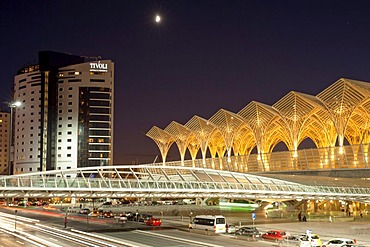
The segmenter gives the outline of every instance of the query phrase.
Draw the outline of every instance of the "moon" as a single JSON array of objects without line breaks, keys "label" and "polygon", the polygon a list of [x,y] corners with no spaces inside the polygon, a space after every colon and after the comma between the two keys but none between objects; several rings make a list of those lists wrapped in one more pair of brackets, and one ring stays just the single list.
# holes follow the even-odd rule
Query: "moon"
[{"label": "moon", "polygon": [[156,15],[155,21],[158,23],[161,21],[161,17],[158,15]]}]

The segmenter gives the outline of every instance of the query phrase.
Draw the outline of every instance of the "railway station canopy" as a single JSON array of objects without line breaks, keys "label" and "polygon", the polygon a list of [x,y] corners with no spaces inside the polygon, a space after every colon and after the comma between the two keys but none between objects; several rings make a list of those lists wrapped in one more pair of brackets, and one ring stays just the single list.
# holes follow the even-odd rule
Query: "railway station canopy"
[{"label": "railway station canopy", "polygon": [[[238,112],[235,113],[221,108],[209,120],[195,115],[183,125],[173,120],[164,129],[154,126],[145,134],[156,143],[162,157],[163,165],[179,165],[179,162],[166,162],[167,155],[172,145],[176,144],[179,151],[181,166],[197,167],[242,172],[344,168],[368,168],[368,157],[370,138],[370,83],[351,79],[341,78],[315,96],[295,91],[291,91],[271,106],[255,101],[251,102]],[[317,148],[303,150],[298,147],[308,138]],[[283,143],[289,151],[283,152],[272,152],[279,143]],[[185,160],[187,151],[191,159]]]}]

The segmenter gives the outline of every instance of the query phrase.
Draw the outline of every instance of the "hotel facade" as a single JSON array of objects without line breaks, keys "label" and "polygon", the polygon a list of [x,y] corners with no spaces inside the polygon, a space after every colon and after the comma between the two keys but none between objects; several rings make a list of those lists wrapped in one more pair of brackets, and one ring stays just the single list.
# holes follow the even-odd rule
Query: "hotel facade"
[{"label": "hotel facade", "polygon": [[23,103],[20,107],[14,109],[14,164],[12,168],[13,174],[26,173],[41,171],[97,166],[107,166],[113,164],[113,123],[114,101],[114,63],[110,60],[100,60],[50,51],[43,51],[38,54],[39,59],[38,63],[20,69],[14,79],[14,100]]},{"label": "hotel facade", "polygon": [[0,175],[5,175],[9,173],[9,166],[10,150],[9,146],[10,142],[10,132],[9,134],[10,128],[10,113],[0,109]]}]

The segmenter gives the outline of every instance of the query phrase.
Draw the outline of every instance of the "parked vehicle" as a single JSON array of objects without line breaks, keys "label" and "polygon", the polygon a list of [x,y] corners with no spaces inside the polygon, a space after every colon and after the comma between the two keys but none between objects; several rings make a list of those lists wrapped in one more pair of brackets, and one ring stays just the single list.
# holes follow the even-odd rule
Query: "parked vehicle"
[{"label": "parked vehicle", "polygon": [[226,224],[226,233],[231,234],[236,232],[236,229],[235,225],[231,224]]},{"label": "parked vehicle", "polygon": [[271,230],[263,234],[262,235],[261,237],[268,240],[281,241],[287,238],[286,232],[281,230]]},{"label": "parked vehicle", "polygon": [[349,247],[356,246],[356,241],[355,239],[341,238],[336,238],[328,241],[323,244],[322,247],[334,247],[332,246],[339,247]]},{"label": "parked vehicle", "polygon": [[261,235],[257,228],[255,227],[242,227],[238,229],[235,233],[236,235],[240,235],[250,237],[255,237],[257,238],[261,236]]},{"label": "parked vehicle", "polygon": [[205,230],[207,234],[209,232],[220,233],[226,233],[226,220],[224,216],[220,215],[200,215],[195,217],[189,225],[189,230],[194,229],[196,229]]},{"label": "parked vehicle", "polygon": [[162,223],[161,219],[155,218],[150,218],[149,220],[145,220],[147,221],[145,222],[147,226],[161,226],[161,222]]}]

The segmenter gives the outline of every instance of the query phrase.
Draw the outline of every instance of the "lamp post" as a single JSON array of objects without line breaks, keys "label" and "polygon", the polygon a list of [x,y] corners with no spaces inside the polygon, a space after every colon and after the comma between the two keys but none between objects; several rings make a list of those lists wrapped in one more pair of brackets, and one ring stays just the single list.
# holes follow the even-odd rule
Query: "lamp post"
[{"label": "lamp post", "polygon": [[[14,173],[14,166],[13,168],[14,163],[15,151],[13,145],[14,145],[13,140],[13,109],[21,106],[22,103],[19,101],[16,101],[8,103],[8,107],[10,108],[10,131],[9,150],[9,175],[13,175]],[[13,157],[10,156],[12,156],[12,148],[13,150]],[[12,160],[10,159],[12,158]]]},{"label": "lamp post", "polygon": [[17,223],[17,210],[15,210],[15,220],[14,224],[15,222],[14,227],[16,231]]}]

